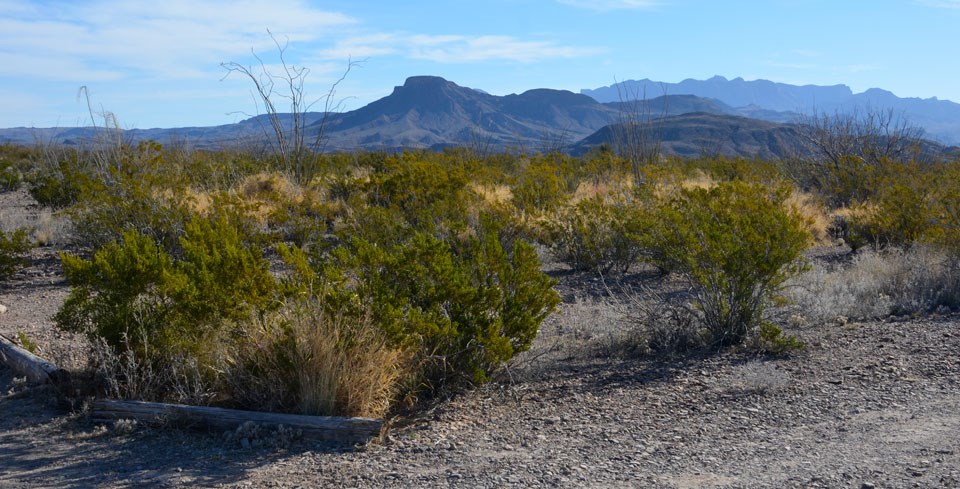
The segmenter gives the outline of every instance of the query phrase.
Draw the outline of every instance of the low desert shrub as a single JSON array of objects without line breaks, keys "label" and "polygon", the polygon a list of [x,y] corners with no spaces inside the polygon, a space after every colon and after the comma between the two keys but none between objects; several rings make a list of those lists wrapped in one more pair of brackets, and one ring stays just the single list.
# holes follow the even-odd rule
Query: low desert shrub
[{"label": "low desert shrub", "polygon": [[684,189],[664,206],[659,214],[662,224],[655,239],[659,253],[655,258],[663,267],[677,271],[691,283],[694,303],[712,344],[729,345],[741,343],[762,324],[764,312],[786,280],[804,269],[800,256],[811,240],[802,218],[795,209],[783,205],[790,192],[789,187],[782,186],[771,189],[761,185],[734,181],[722,183],[711,189]]},{"label": "low desert shrub", "polygon": [[546,160],[529,164],[519,177],[517,183],[512,187],[513,203],[518,209],[528,215],[538,215],[555,209],[568,199],[569,194],[566,183],[566,176],[563,168]]},{"label": "low desert shrub", "polygon": [[22,267],[26,265],[27,261],[25,256],[32,246],[26,231],[21,229],[8,233],[0,230],[0,281],[6,280]]},{"label": "low desert shrub", "polygon": [[542,224],[544,240],[555,257],[575,270],[594,271],[605,275],[610,272],[625,273],[646,250],[644,237],[650,224],[648,216],[640,206],[628,202],[622,198],[612,200],[599,196],[583,200],[558,212]]},{"label": "low desert shrub", "polygon": [[84,187],[90,180],[90,175],[78,160],[78,153],[68,153],[57,160],[44,165],[37,165],[34,170],[25,177],[30,195],[41,205],[57,209],[65,208],[75,203],[79,198]]},{"label": "low desert shrub", "polygon": [[16,190],[22,184],[24,173],[29,171],[33,157],[33,151],[25,147],[5,143],[0,145],[0,191],[9,191]]},{"label": "low desert shrub", "polygon": [[90,259],[68,254],[61,255],[64,270],[71,287],[70,294],[54,318],[58,326],[64,330],[88,334],[94,341],[104,341],[120,356],[132,354],[148,366],[184,358],[194,358],[204,375],[215,375],[216,352],[225,333],[257,311],[269,310],[276,298],[276,282],[270,274],[261,250],[244,240],[240,232],[225,218],[208,219],[197,216],[192,219],[180,240],[182,256],[174,257],[155,240],[134,230],[126,231],[121,240],[109,243],[95,251]]},{"label": "low desert shrub", "polygon": [[22,174],[19,168],[11,165],[3,166],[3,162],[0,160],[0,191],[7,191],[16,190],[20,186],[22,179]]},{"label": "low desert shrub", "polygon": [[331,289],[340,291],[336,303],[354,302],[369,308],[373,320],[395,345],[415,348],[420,386],[413,390],[436,390],[450,383],[483,381],[498,367],[518,353],[529,348],[543,319],[552,311],[559,299],[552,289],[554,282],[540,271],[538,258],[532,246],[522,241],[514,243],[511,255],[504,251],[495,232],[491,231],[479,236],[466,236],[451,242],[420,232],[415,232],[402,242],[386,246],[355,238],[335,250],[324,266],[323,274],[337,280]]},{"label": "low desert shrub", "polygon": [[918,242],[931,242],[940,241],[943,234],[942,209],[940,203],[941,193],[950,187],[959,185],[917,164],[901,164],[887,163],[872,183],[873,194],[870,199],[853,208],[850,221],[847,240],[854,249],[869,245],[877,249],[891,246],[903,248]]}]

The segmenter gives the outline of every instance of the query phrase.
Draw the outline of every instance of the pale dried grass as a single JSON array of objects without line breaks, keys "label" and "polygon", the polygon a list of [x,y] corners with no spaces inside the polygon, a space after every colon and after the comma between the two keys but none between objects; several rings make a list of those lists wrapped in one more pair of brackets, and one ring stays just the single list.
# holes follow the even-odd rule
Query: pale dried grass
[{"label": "pale dried grass", "polygon": [[370,318],[353,319],[349,317],[331,315],[318,304],[301,305],[289,316],[296,341],[299,360],[298,376],[300,392],[299,407],[303,414],[336,414],[377,418],[384,416],[390,409],[398,384],[407,376],[410,357],[404,350],[392,347]]},{"label": "pale dried grass", "polygon": [[819,199],[813,194],[795,191],[790,194],[784,204],[799,213],[804,219],[807,228],[813,237],[815,245],[829,245],[834,244],[830,234],[830,228],[835,219],[834,213],[829,212]]},{"label": "pale dried grass", "polygon": [[262,172],[245,177],[232,192],[242,198],[245,203],[250,204],[252,210],[248,211],[247,216],[260,223],[264,223],[281,208],[302,205],[307,197],[305,189],[286,176],[279,173],[266,173]]},{"label": "pale dried grass", "polygon": [[936,247],[915,245],[910,250],[888,249],[884,251],[864,250],[857,254],[849,264],[835,265],[816,263],[810,271],[793,280],[788,289],[790,297],[798,306],[806,323],[845,322],[852,319],[882,318],[891,315],[907,315],[927,313],[960,306],[960,263],[955,255]]},{"label": "pale dried grass", "polygon": [[506,203],[510,202],[513,197],[511,187],[507,185],[495,185],[481,184],[474,182],[469,186],[481,199],[484,203],[494,205]]},{"label": "pale dried grass", "polygon": [[586,180],[580,183],[572,196],[570,200],[570,204],[576,204],[582,201],[599,197],[607,199],[611,198],[615,199],[630,193],[634,187],[633,178],[625,175],[614,175],[603,178]]},{"label": "pale dried grass", "polygon": [[231,354],[225,380],[240,404],[264,406],[274,410],[279,407],[294,408],[301,414],[355,416],[379,418],[385,415],[390,408],[400,383],[408,377],[411,357],[406,350],[392,346],[370,318],[333,314],[315,301],[305,300],[286,306],[280,311],[263,318],[248,331],[242,347]]}]

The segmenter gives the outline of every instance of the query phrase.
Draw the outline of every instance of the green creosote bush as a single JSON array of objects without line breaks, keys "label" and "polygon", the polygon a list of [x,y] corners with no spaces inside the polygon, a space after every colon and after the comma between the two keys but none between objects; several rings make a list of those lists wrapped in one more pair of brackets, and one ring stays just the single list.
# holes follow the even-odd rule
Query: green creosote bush
[{"label": "green creosote bush", "polygon": [[[263,252],[291,225],[288,219],[258,221],[258,212],[245,196],[210,188],[201,213],[178,193],[179,179],[150,164],[112,173],[110,183],[92,182],[74,208],[82,224],[97,233],[81,251],[89,255],[63,255],[63,264],[73,289],[55,319],[62,329],[86,333],[112,350],[115,378],[110,392],[151,396],[155,400],[197,399],[220,405],[327,414],[382,415],[404,394],[407,399],[457,383],[482,381],[514,355],[530,347],[542,320],[559,302],[551,280],[541,272],[535,250],[501,222],[503,208],[492,217],[471,189],[461,167],[410,155],[367,155],[340,172],[355,171],[354,178],[342,181],[341,200],[310,202],[316,209],[295,216],[300,242],[311,258],[298,247],[277,246],[282,263],[270,274]],[[289,206],[285,196],[254,195],[268,206]],[[175,376],[156,375],[171,362],[184,365]]]},{"label": "green creosote bush", "polygon": [[33,155],[33,151],[25,147],[5,143],[0,145],[0,191],[10,191],[18,189],[23,181],[25,172],[29,172],[32,165]]},{"label": "green creosote bush", "polygon": [[439,234],[454,233],[462,229],[469,206],[476,204],[477,196],[467,188],[469,181],[462,169],[418,158],[416,154],[406,153],[402,156],[386,158],[382,169],[372,174],[364,187],[366,197],[365,206],[389,210],[397,219],[413,228]]},{"label": "green creosote bush", "polygon": [[768,321],[762,321],[759,327],[755,341],[755,348],[761,351],[767,352],[776,355],[782,355],[805,348],[805,343],[796,337],[791,335],[786,335],[780,327]]},{"label": "green creosote bush", "polygon": [[530,164],[519,176],[517,183],[512,187],[513,203],[519,210],[528,215],[538,215],[556,209],[569,197],[565,177],[564,170],[560,167],[547,161],[539,161]]},{"label": "green creosote bush", "polygon": [[734,181],[720,184],[712,189],[683,190],[660,210],[661,223],[656,241],[659,252],[655,258],[662,267],[676,271],[690,281],[695,306],[700,312],[711,343],[720,346],[740,344],[762,324],[764,312],[786,280],[806,268],[799,258],[811,239],[803,224],[803,218],[783,204],[790,191],[790,187],[782,186],[771,189],[761,185]]},{"label": "green creosote bush", "polygon": [[75,203],[79,198],[83,188],[89,183],[90,177],[78,162],[78,153],[71,153],[45,167],[38,167],[26,176],[27,186],[29,193],[39,204],[57,209],[65,208]]},{"label": "green creosote bush", "polygon": [[0,281],[8,279],[18,270],[27,265],[27,260],[25,256],[32,246],[26,231],[21,229],[10,233],[0,231]]},{"label": "green creosote bush", "polygon": [[951,239],[960,223],[955,214],[951,212],[960,193],[960,175],[955,165],[941,164],[933,166],[910,163],[885,163],[872,185],[875,190],[872,198],[854,208],[850,219],[847,242],[855,249],[869,245],[876,249],[891,247],[907,248],[917,243],[936,243],[948,246],[955,245],[955,240]]},{"label": "green creosote bush", "polygon": [[521,241],[515,243],[510,256],[502,249],[496,231],[489,231],[478,236],[468,236],[451,242],[423,232],[414,232],[401,242],[383,246],[356,237],[335,250],[322,273],[333,278],[334,303],[352,303],[361,310],[368,308],[373,319],[395,344],[416,349],[414,360],[418,370],[412,390],[434,391],[452,383],[485,381],[494,370],[518,353],[529,348],[543,320],[560,301],[552,287],[555,282],[540,271],[538,258],[531,245]]},{"label": "green creosote bush", "polygon": [[20,185],[22,180],[22,176],[19,169],[13,166],[4,166],[4,162],[0,161],[0,191],[7,191],[16,190]]},{"label": "green creosote bush", "polygon": [[558,212],[543,224],[546,243],[555,257],[575,270],[598,272],[605,275],[610,272],[625,273],[646,250],[643,238],[650,224],[642,207],[628,202],[622,198],[608,199],[598,196],[583,200]]},{"label": "green creosote bush", "polygon": [[889,246],[906,247],[920,241],[937,241],[942,230],[937,219],[940,215],[939,200],[941,192],[947,184],[941,181],[940,176],[916,164],[886,163],[872,180],[873,196],[853,209],[846,241],[855,249],[869,245],[879,249]]},{"label": "green creosote bush", "polygon": [[203,371],[212,375],[217,362],[215,352],[231,327],[242,323],[252,314],[275,306],[277,287],[260,249],[244,240],[239,231],[225,217],[211,219],[195,216],[187,225],[184,235],[179,239],[184,255],[176,259],[154,239],[135,230],[126,231],[120,241],[111,242],[95,251],[89,259],[67,254],[62,255],[64,271],[72,287],[69,296],[54,318],[58,326],[64,330],[85,333],[94,340],[102,339],[120,355],[130,350],[150,365],[186,355],[197,360]]}]

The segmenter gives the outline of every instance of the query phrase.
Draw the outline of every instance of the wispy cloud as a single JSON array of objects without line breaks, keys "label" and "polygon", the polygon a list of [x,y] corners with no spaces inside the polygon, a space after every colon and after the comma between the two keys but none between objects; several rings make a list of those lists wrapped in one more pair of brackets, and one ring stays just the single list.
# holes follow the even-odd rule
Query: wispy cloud
[{"label": "wispy cloud", "polygon": [[[302,0],[242,1],[216,0],[212,1],[170,0],[163,2],[97,0],[92,2],[52,1],[39,6],[35,4],[17,5],[7,1],[0,5],[0,57],[8,74],[59,79],[66,77],[84,81],[119,78],[131,73],[177,79],[200,76],[226,58],[243,54],[250,49],[269,49],[270,41],[265,28],[270,27],[282,38],[298,41],[318,39],[317,32],[356,23],[355,19],[339,13],[315,9]],[[12,63],[21,53],[29,53],[30,59]]]},{"label": "wispy cloud", "polygon": [[455,63],[496,60],[523,62],[532,62],[553,58],[572,58],[597,53],[595,49],[563,46],[550,41],[527,41],[508,36],[480,36],[474,37],[446,36],[440,39],[428,36],[415,36],[408,47],[410,57],[444,63]]},{"label": "wispy cloud", "polygon": [[347,57],[360,58],[382,55],[395,55],[447,64],[489,61],[508,61],[529,63],[550,59],[579,57],[600,53],[597,48],[565,46],[549,40],[525,40],[510,36],[491,35],[473,36],[449,35],[428,35],[405,33],[382,33],[348,38],[337,42],[334,47],[323,52],[326,57],[343,59]]},{"label": "wispy cloud", "polygon": [[776,68],[781,68],[797,70],[815,70],[820,68],[820,66],[816,64],[810,63],[800,63],[778,62],[770,62],[769,66]]},{"label": "wispy cloud", "polygon": [[660,5],[664,2],[660,0],[557,0],[559,3],[575,7],[599,11],[646,9],[652,8]]},{"label": "wispy cloud", "polygon": [[[497,60],[529,63],[547,59],[568,58],[598,53],[596,49],[566,46],[551,40],[530,39],[501,35],[427,35],[405,32],[371,32],[359,20],[344,14],[315,7],[308,0],[168,0],[161,2],[138,0],[95,0],[88,2],[53,0],[49,2],[17,2],[0,0],[0,64],[8,76],[55,81],[85,83],[134,79],[166,80],[177,81],[222,75],[219,64],[225,61],[251,62],[250,50],[275,58],[275,46],[265,30],[269,27],[280,42],[299,44],[297,56],[308,50],[313,62],[345,61],[348,56],[358,59],[390,55],[446,63],[460,63]],[[636,0],[624,0],[615,4],[650,3]],[[299,65],[303,59],[287,60]]]},{"label": "wispy cloud", "polygon": [[789,52],[795,55],[806,58],[813,58],[820,57],[820,53],[816,51],[807,49],[794,49]]}]

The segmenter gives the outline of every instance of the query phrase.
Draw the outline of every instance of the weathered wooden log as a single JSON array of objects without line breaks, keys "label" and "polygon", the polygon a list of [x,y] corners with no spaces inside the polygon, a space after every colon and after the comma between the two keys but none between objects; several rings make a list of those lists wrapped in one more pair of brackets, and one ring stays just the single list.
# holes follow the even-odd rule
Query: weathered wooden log
[{"label": "weathered wooden log", "polygon": [[341,444],[353,444],[366,442],[380,434],[382,427],[382,421],[378,419],[298,415],[247,411],[219,408],[135,401],[97,400],[92,403],[92,415],[94,420],[99,422],[122,419],[132,419],[149,424],[172,424],[178,426],[226,431],[233,430],[247,422],[251,422],[270,427],[282,426],[300,430],[305,438],[313,439]]},{"label": "weathered wooden log", "polygon": [[38,383],[59,382],[67,378],[68,372],[16,345],[10,340],[0,334],[0,360],[19,374],[24,376],[31,382]]}]

